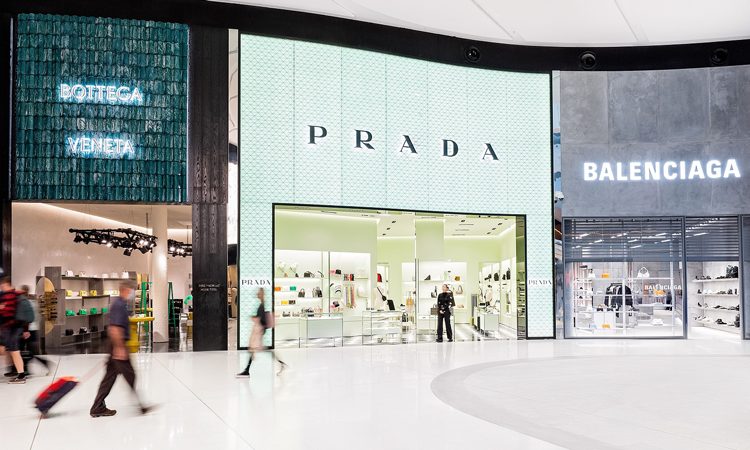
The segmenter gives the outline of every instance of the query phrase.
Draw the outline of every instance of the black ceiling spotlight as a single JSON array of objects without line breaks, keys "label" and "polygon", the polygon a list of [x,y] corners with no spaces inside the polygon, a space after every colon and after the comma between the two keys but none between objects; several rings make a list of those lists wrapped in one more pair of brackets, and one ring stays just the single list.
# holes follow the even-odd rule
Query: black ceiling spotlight
[{"label": "black ceiling spotlight", "polygon": [[82,242],[85,244],[94,243],[112,248],[124,248],[123,254],[131,257],[133,250],[138,250],[144,254],[152,250],[157,244],[157,237],[129,229],[119,228],[117,229],[69,229],[69,232],[75,233],[74,242]]},{"label": "black ceiling spotlight", "polygon": [[592,70],[596,68],[597,64],[596,56],[593,52],[589,51],[584,51],[579,57],[579,66],[584,70]]},{"label": "black ceiling spotlight", "polygon": [[188,244],[172,239],[168,239],[168,251],[171,256],[178,257],[178,256],[183,257],[192,256],[192,244]]},{"label": "black ceiling spotlight", "polygon": [[470,62],[476,63],[477,62],[481,59],[481,54],[480,50],[476,47],[475,46],[471,46],[466,49],[465,54],[466,59]]},{"label": "black ceiling spotlight", "polygon": [[712,65],[718,66],[727,64],[729,57],[729,51],[725,48],[717,48],[712,51],[710,58],[710,61]]}]

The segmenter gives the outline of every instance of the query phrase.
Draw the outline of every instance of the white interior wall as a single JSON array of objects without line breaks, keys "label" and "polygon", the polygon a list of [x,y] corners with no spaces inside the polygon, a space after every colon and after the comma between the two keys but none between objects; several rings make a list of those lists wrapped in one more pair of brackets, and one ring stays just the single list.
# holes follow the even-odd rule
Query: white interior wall
[{"label": "white interior wall", "polygon": [[[13,220],[12,227],[12,280],[15,286],[28,285],[34,290],[36,277],[45,266],[61,266],[64,270],[72,270],[77,274],[83,270],[89,276],[112,272],[133,271],[144,273],[149,273],[149,255],[135,251],[131,256],[124,256],[122,249],[115,249],[93,244],[74,243],[69,228],[131,228],[144,233],[148,230],[128,224],[46,204],[32,203],[14,203],[12,207]],[[168,278],[173,284],[174,298],[183,298],[187,295],[192,267],[192,258],[168,258]],[[170,230],[169,238],[185,241],[185,230]],[[92,204],[92,213],[95,213],[96,206]]]}]

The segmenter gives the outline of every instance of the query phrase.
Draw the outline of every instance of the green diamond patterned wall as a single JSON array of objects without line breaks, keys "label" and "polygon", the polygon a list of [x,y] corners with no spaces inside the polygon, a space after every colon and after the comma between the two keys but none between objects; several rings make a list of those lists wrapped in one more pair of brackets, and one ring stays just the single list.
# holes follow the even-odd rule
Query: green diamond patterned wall
[{"label": "green diamond patterned wall", "polygon": [[[186,201],[187,143],[186,135],[188,46],[188,26],[150,21],[47,15],[23,14],[18,16],[15,89],[16,144],[15,153],[15,198],[29,200],[133,201],[175,203]],[[133,93],[136,87],[142,94],[142,102],[100,100],[94,95],[71,101],[60,94],[62,85],[127,87]],[[114,154],[74,152],[83,148],[81,138],[89,138],[100,143],[105,138],[131,143],[134,151]]]},{"label": "green diamond patterned wall", "polygon": [[[272,278],[272,203],[279,202],[496,214],[525,214],[528,218],[528,279],[543,281],[528,284],[528,337],[551,337],[554,333],[552,280],[550,74],[524,74],[459,67],[334,46],[242,34],[240,53],[240,279]],[[355,129],[371,130],[373,150],[355,149]],[[258,305],[251,288],[242,287],[240,309],[252,312]],[[314,146],[309,145],[309,125],[324,125],[329,133]],[[442,139],[451,139],[459,144],[459,154],[453,158],[442,157]],[[417,148],[417,155],[398,152],[407,133]],[[489,142],[498,153],[499,161],[483,161],[484,144]],[[251,327],[244,321],[240,326],[240,342],[247,342]]]}]

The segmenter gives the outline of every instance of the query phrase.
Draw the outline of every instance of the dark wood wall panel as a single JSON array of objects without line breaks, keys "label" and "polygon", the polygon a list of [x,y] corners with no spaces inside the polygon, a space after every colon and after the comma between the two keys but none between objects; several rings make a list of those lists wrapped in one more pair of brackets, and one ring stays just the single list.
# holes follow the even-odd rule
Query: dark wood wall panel
[{"label": "dark wood wall panel", "polygon": [[190,199],[192,203],[193,229],[193,278],[194,314],[193,349],[198,351],[227,349],[227,241],[228,113],[228,31],[224,29],[196,26],[190,28],[190,55],[188,132],[189,140]]},{"label": "dark wood wall panel", "polygon": [[12,20],[10,14],[1,14],[0,19],[0,98],[2,102],[0,108],[0,250],[0,267],[7,273],[11,273],[11,212],[12,154],[12,135],[11,122],[12,100],[12,81],[13,39]]}]

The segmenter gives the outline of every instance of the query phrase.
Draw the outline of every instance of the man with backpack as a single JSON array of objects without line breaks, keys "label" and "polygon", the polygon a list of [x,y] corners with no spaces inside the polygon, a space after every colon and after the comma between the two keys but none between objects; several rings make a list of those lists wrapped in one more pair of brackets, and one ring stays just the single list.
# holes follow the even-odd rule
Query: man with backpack
[{"label": "man with backpack", "polygon": [[31,361],[36,361],[44,367],[48,376],[51,372],[51,362],[44,358],[39,356],[40,351],[39,338],[39,318],[38,307],[35,297],[29,295],[29,287],[23,284],[20,289],[20,300],[27,302],[30,308],[29,317],[33,319],[29,322],[26,331],[22,334],[22,338],[20,348],[27,377],[30,375],[29,365]]},{"label": "man with backpack", "polygon": [[10,371],[8,375],[13,377],[8,383],[13,384],[23,384],[27,381],[20,349],[20,345],[23,333],[28,330],[29,323],[34,322],[33,310],[27,300],[21,296],[19,292],[14,289],[9,276],[0,278],[0,353],[9,352],[15,371],[15,375]]},{"label": "man with backpack", "polygon": [[[265,311],[265,288],[259,287],[256,296],[260,302],[255,315],[251,317],[253,327],[251,334],[249,348],[250,356],[247,365],[243,371],[237,374],[237,378],[244,378],[249,377],[249,373],[250,367],[255,357],[256,352],[267,350],[263,343],[263,337],[267,329],[273,328],[273,313]],[[280,375],[286,367],[285,363],[276,357],[275,353],[271,351],[272,358],[280,364],[280,368],[276,375]]]}]

